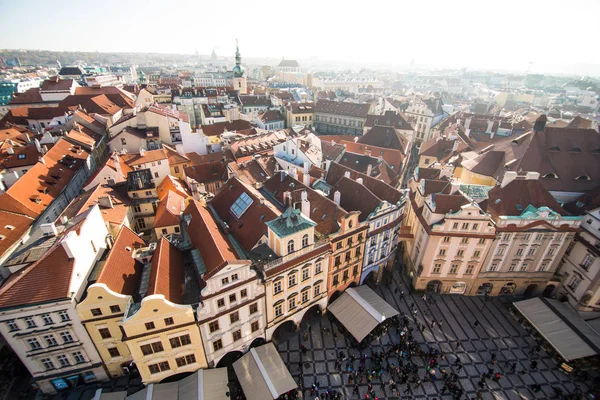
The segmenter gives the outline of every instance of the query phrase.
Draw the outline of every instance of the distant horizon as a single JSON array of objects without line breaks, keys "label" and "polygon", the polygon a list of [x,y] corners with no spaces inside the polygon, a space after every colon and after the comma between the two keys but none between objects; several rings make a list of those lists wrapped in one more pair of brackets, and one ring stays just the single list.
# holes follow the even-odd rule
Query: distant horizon
[{"label": "distant horizon", "polygon": [[600,61],[592,45],[598,33],[597,24],[581,22],[581,15],[600,15],[600,0],[573,0],[566,4],[558,0],[507,0],[491,3],[473,0],[414,2],[409,3],[380,0],[354,5],[338,1],[306,0],[291,13],[284,4],[275,0],[265,0],[258,7],[241,0],[230,0],[227,4],[205,3],[182,0],[173,0],[167,4],[159,0],[105,0],[101,6],[83,1],[63,0],[59,7],[50,2],[40,0],[0,1],[0,21],[4,34],[0,36],[0,48],[77,52],[178,54],[182,55],[211,54],[213,48],[219,56],[233,56],[237,39],[243,59],[261,58],[311,60],[318,58],[320,63],[397,67],[410,66],[413,59],[416,67],[494,71],[507,71],[569,75],[600,76]]}]

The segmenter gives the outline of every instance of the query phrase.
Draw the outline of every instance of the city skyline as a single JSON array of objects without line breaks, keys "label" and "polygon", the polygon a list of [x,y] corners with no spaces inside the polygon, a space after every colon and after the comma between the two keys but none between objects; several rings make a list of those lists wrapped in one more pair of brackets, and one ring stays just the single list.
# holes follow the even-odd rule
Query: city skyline
[{"label": "city skyline", "polygon": [[[311,18],[282,14],[274,1],[270,1],[254,8],[237,1],[232,1],[226,13],[214,6],[178,1],[167,6],[157,1],[120,3],[108,0],[101,11],[94,10],[89,3],[68,1],[59,8],[37,1],[31,0],[17,3],[0,1],[0,22],[9,31],[19,31],[24,21],[35,20],[22,35],[3,35],[0,39],[0,48],[37,50],[107,52],[146,52],[170,54],[211,54],[213,49],[221,56],[233,55],[237,38],[244,58],[308,59],[317,63],[343,63],[360,66],[400,67],[447,68],[544,73],[600,75],[600,65],[584,39],[596,33],[593,24],[581,24],[576,21],[581,10],[586,9],[591,15],[600,12],[600,3],[580,0],[556,13],[558,2],[519,3],[512,1],[502,3],[502,8],[477,9],[477,4],[467,1],[459,3],[399,4],[380,2],[365,10],[328,3],[304,2],[302,8]],[[74,15],[98,15],[73,19],[57,26],[55,22],[64,17],[68,10]],[[167,32],[162,32],[161,24],[168,26]],[[332,37],[336,47],[331,47]]]}]

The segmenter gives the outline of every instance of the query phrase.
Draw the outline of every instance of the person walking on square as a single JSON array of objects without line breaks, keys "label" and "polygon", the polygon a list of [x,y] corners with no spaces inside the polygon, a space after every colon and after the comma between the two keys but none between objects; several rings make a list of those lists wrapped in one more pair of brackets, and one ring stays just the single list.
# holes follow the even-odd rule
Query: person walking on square
[{"label": "person walking on square", "polygon": [[491,356],[491,360],[492,364],[496,364],[497,361],[496,357],[496,353],[492,353]]},{"label": "person walking on square", "polygon": [[475,320],[474,325],[476,327],[480,326],[479,325],[479,321],[477,320]]},{"label": "person walking on square", "polygon": [[536,369],[538,364],[537,361],[535,361],[535,360],[531,362],[530,365],[530,369],[534,370]]},{"label": "person walking on square", "polygon": [[517,365],[517,363],[515,362],[513,363],[512,364],[510,368],[512,373],[515,373]]}]

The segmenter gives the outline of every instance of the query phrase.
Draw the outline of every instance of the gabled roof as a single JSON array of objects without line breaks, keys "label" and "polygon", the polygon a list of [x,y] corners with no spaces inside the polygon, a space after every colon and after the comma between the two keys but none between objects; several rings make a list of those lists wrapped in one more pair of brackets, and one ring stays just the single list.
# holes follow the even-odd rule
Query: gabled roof
[{"label": "gabled roof", "polygon": [[[419,156],[435,157],[438,161],[445,160],[455,153],[471,150],[471,149],[462,139],[458,138],[453,140],[432,138],[422,144],[419,152]],[[455,145],[457,150],[453,150]]]},{"label": "gabled roof", "polygon": [[239,98],[241,102],[244,107],[251,106],[271,106],[271,101],[269,97],[264,95],[240,95]]},{"label": "gabled roof", "polygon": [[169,191],[167,195],[163,196],[159,202],[157,207],[155,219],[153,225],[154,228],[159,228],[169,226],[180,225],[180,215],[184,205],[184,198],[175,192]]},{"label": "gabled roof", "polygon": [[230,261],[237,260],[238,258],[232,245],[227,238],[222,232],[207,207],[202,205],[197,200],[192,200],[188,205],[184,211],[184,215],[189,215],[190,218],[186,228],[187,233],[191,240],[193,245],[200,253],[206,269],[203,279],[209,279]]},{"label": "gabled roof", "polygon": [[142,264],[132,257],[136,248],[144,247],[147,244],[138,235],[126,226],[123,226],[118,234],[107,258],[97,278],[96,283],[103,283],[111,290],[120,294],[132,296],[137,293],[143,267]]},{"label": "gabled roof", "polygon": [[70,219],[85,212],[96,205],[98,205],[104,221],[118,225],[123,224],[127,216],[131,201],[126,191],[126,186],[123,184],[111,187],[105,184],[99,184],[73,199],[60,215],[65,216]]},{"label": "gabled roof", "polygon": [[17,243],[33,223],[35,219],[26,215],[18,214],[0,209],[0,236],[3,238],[0,241],[0,257],[12,246]]},{"label": "gabled roof", "polygon": [[461,194],[450,194],[436,193],[431,196],[435,206],[433,212],[437,214],[446,214],[452,212],[456,212],[460,210],[463,205],[469,204],[469,200]]},{"label": "gabled roof", "polygon": [[336,143],[333,141],[325,140],[321,137],[321,143],[322,159],[325,161],[329,160],[332,161],[338,160],[340,156],[344,153],[345,149],[344,145],[340,143]]},{"label": "gabled roof", "polygon": [[394,127],[392,128],[403,130],[412,130],[412,127],[401,114],[394,111],[387,110],[384,115],[375,115],[369,114],[365,123],[366,127],[383,126]]},{"label": "gabled roof", "polygon": [[165,299],[176,304],[184,304],[185,287],[184,283],[185,279],[184,262],[183,254],[164,237],[159,240],[156,250],[153,255],[151,265],[151,271],[149,281],[149,285],[146,296],[154,294],[160,294],[164,295]]},{"label": "gabled roof", "polygon": [[361,177],[363,180],[363,185],[365,186],[381,200],[384,200],[392,204],[395,204],[401,200],[402,195],[398,190],[384,182],[361,173],[337,163],[332,163],[327,174],[326,180],[329,185],[334,186],[338,181],[344,177],[346,172],[350,172],[350,177],[353,181]]},{"label": "gabled roof", "polygon": [[292,102],[287,105],[288,110],[294,114],[298,114],[313,113],[314,111],[314,107],[315,103],[313,102]]},{"label": "gabled roof", "polygon": [[594,189],[583,195],[575,200],[568,203],[563,206],[564,209],[570,213],[576,215],[582,215],[589,211],[594,210],[600,207],[600,185]]},{"label": "gabled roof", "polygon": [[375,146],[362,143],[357,143],[349,141],[343,141],[340,143],[346,147],[346,151],[359,154],[370,154],[371,157],[381,157],[397,172],[399,172],[405,157],[400,150]]},{"label": "gabled roof", "polygon": [[228,175],[227,170],[227,163],[220,159],[219,161],[197,165],[185,168],[184,171],[185,176],[189,179],[193,179],[199,183],[209,183],[221,181],[225,181]]},{"label": "gabled roof", "polygon": [[579,116],[574,117],[565,127],[566,128],[592,129],[593,121]]},{"label": "gabled roof", "polygon": [[371,107],[371,104],[356,103],[332,101],[328,100],[319,100],[316,104],[314,108],[315,113],[331,114],[342,115],[361,118],[367,118],[368,113]]},{"label": "gabled roof", "polygon": [[13,93],[13,98],[9,101],[9,105],[21,104],[25,104],[42,103],[44,102],[41,96],[40,91],[40,87],[36,88],[31,88],[23,93]]},{"label": "gabled roof", "polygon": [[339,161],[339,164],[366,175],[370,164],[371,168],[370,177],[377,179],[394,186],[398,183],[399,172],[392,169],[384,160],[362,154],[358,154],[346,151]]},{"label": "gabled roof", "polygon": [[334,184],[328,196],[331,200],[335,200],[335,193],[339,191],[340,193],[340,206],[348,212],[354,211],[358,211],[362,214],[359,215],[359,221],[362,222],[366,220],[373,211],[377,209],[381,203],[381,200],[368,189],[365,185],[361,184],[354,180],[344,176]]},{"label": "gabled roof", "polygon": [[180,179],[170,175],[167,175],[161,182],[157,187],[158,198],[161,199],[170,192],[176,193],[180,196],[185,199],[191,196],[184,182]]},{"label": "gabled roof", "polygon": [[284,119],[283,114],[278,110],[270,110],[258,116],[263,123],[267,123],[275,121],[283,121]]},{"label": "gabled roof", "polygon": [[102,115],[113,115],[119,112],[123,108],[113,103],[105,94],[97,95],[69,95],[59,103],[59,107],[72,109],[76,109],[80,107],[86,110],[87,113],[94,113]]},{"label": "gabled roof", "polygon": [[502,216],[520,216],[529,205],[533,206],[537,208],[546,207],[561,215],[568,215],[544,186],[540,180],[531,180],[515,179],[504,187],[496,186],[488,192],[488,199],[481,204],[482,208],[492,216],[496,221]]},{"label": "gabled roof", "polygon": [[236,120],[231,122],[222,122],[209,125],[201,125],[202,133],[206,136],[216,136],[220,135],[226,131],[236,131],[247,130],[252,128],[252,124],[250,122],[243,120]]},{"label": "gabled roof", "polygon": [[74,82],[73,79],[62,79],[58,76],[56,76],[48,79],[44,80],[40,87],[41,92],[62,91],[69,91],[73,85]]},{"label": "gabled roof", "polygon": [[[277,208],[260,193],[255,189],[236,178],[232,178],[225,183],[209,204],[213,207],[217,214],[229,227],[230,232],[245,251],[251,250],[256,244],[262,236],[267,234],[267,230],[265,222],[276,218],[280,213]],[[234,204],[240,197],[244,193],[250,198],[252,202],[239,218],[235,216],[231,209]]]},{"label": "gabled roof", "polygon": [[375,126],[357,140],[358,142],[363,144],[368,145],[391,149],[399,150],[402,154],[406,155],[408,151],[409,140],[402,134],[397,132],[395,128],[383,126]]},{"label": "gabled roof", "polygon": [[162,160],[167,160],[168,156],[167,152],[161,148],[162,149],[150,150],[145,150],[143,155],[139,153],[130,153],[122,154],[121,157],[127,165],[132,166],[140,165],[157,161]]}]

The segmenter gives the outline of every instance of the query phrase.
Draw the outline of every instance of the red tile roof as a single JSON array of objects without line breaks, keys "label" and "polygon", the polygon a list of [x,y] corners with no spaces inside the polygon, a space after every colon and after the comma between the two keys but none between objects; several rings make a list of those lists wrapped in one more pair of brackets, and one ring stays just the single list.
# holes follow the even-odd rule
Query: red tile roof
[{"label": "red tile roof", "polygon": [[40,88],[31,88],[23,93],[14,93],[12,99],[7,103],[11,105],[20,104],[25,104],[42,103],[44,102],[40,94]]},{"label": "red tile roof", "polygon": [[202,133],[206,136],[217,136],[227,131],[239,131],[253,128],[250,122],[243,120],[236,120],[231,122],[225,122],[217,123],[209,125],[201,125]]},{"label": "red tile roof", "polygon": [[344,102],[325,100],[318,100],[314,108],[314,112],[317,113],[340,115],[362,118],[366,119],[371,107],[370,104]]},{"label": "red tile roof", "polygon": [[350,172],[350,178],[354,180],[361,178],[363,179],[363,185],[365,186],[375,195],[381,200],[384,200],[392,204],[396,204],[402,197],[401,193],[395,188],[380,180],[373,178],[337,163],[332,163],[327,174],[326,180],[329,185],[334,185],[344,176],[346,172]]},{"label": "red tile roof", "polygon": [[80,107],[88,113],[94,113],[102,115],[113,115],[120,111],[122,108],[114,103],[105,95],[76,95],[78,94],[68,96],[59,103],[59,107],[72,109],[76,109]]},{"label": "red tile roof", "polygon": [[223,181],[227,180],[227,164],[222,160],[214,162],[201,164],[201,165],[192,166],[184,169],[184,173],[187,178],[193,179],[200,183],[210,183],[219,181]]},{"label": "red tile roof", "polygon": [[[127,193],[125,184],[112,187],[105,184],[99,184],[75,198],[71,202],[62,212],[60,216],[65,216],[70,219],[86,211],[96,205],[98,205],[104,221],[112,224],[121,225],[126,219],[131,201]],[[109,198],[112,207],[106,206]]]},{"label": "red tile roof", "polygon": [[378,147],[399,150],[404,156],[411,150],[408,148],[410,141],[403,134],[399,133],[392,127],[375,126],[357,140],[358,142],[364,144]]},{"label": "red tile roof", "polygon": [[168,174],[161,182],[157,187],[158,198],[161,199],[170,192],[176,193],[180,196],[185,199],[191,196],[185,184],[181,179],[174,177]]},{"label": "red tile roof", "polygon": [[73,79],[62,79],[58,76],[57,76],[44,80],[40,88],[41,91],[66,91],[70,90],[74,83]]},{"label": "red tile roof", "polygon": [[96,282],[105,284],[111,290],[120,294],[133,296],[137,292],[140,281],[143,265],[132,256],[136,248],[145,247],[145,242],[137,234],[127,227],[123,226],[119,233],[101,270]]},{"label": "red tile roof", "polygon": [[381,147],[347,141],[346,140],[339,143],[346,147],[346,151],[361,154],[368,154],[373,157],[382,157],[396,172],[400,171],[403,162],[405,157],[401,151],[396,149],[383,148]]},{"label": "red tile roof", "polygon": [[354,180],[343,176],[332,188],[328,196],[331,200],[335,200],[335,192],[340,191],[340,206],[348,212],[355,211],[360,211],[359,220],[361,222],[365,221],[374,210],[381,204],[381,200],[368,189],[365,185],[361,184]]},{"label": "red tile roof", "polygon": [[19,241],[33,223],[34,222],[34,218],[25,215],[13,213],[5,210],[0,210],[0,236],[3,238],[0,241],[0,257],[12,246]]},{"label": "red tile roof", "polygon": [[176,304],[184,304],[184,282],[185,276],[183,255],[179,250],[163,237],[159,241],[155,252],[152,258],[151,271],[147,295],[160,294],[164,295],[165,299]]},{"label": "red tile roof", "polygon": [[180,225],[180,215],[184,205],[184,198],[175,192],[169,191],[168,194],[162,197],[157,206],[154,224],[153,223],[154,228],[159,228],[169,226]]}]

